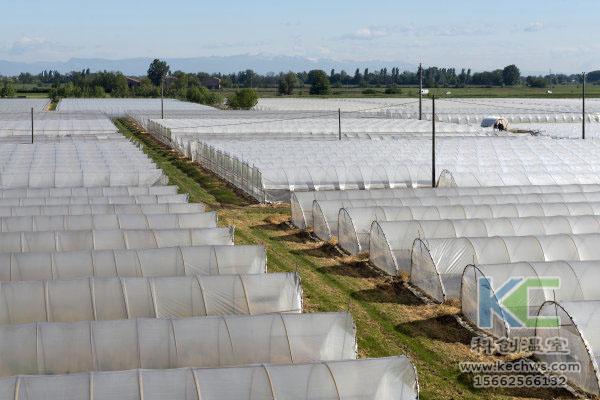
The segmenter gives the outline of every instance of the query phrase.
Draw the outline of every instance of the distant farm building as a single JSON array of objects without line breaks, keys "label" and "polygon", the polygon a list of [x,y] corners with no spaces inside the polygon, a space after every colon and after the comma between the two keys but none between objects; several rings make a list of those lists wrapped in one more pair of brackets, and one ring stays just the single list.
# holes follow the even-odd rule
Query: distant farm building
[{"label": "distant farm building", "polygon": [[205,87],[210,90],[219,90],[221,86],[220,85],[220,79],[216,77],[211,77],[201,82],[201,85]]},{"label": "distant farm building", "polygon": [[134,78],[130,77],[126,77],[128,88],[137,87],[141,85],[141,79]]}]

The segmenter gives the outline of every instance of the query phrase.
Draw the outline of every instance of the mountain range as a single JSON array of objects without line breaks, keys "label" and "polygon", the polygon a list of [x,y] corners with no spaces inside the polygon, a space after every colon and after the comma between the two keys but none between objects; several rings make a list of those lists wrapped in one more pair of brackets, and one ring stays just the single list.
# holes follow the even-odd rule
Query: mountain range
[{"label": "mountain range", "polygon": [[[416,70],[418,66],[402,62],[374,60],[370,61],[335,60],[325,58],[317,59],[295,56],[278,56],[254,55],[244,55],[195,57],[191,58],[164,58],[170,66],[172,71],[180,70],[186,72],[231,73],[251,69],[260,74],[271,72],[277,73],[281,71],[308,71],[314,69],[322,69],[328,72],[333,68],[337,71],[344,70],[349,74],[353,75],[356,68],[368,68],[372,70],[376,69],[397,67],[401,70]],[[137,57],[139,58],[116,59],[90,58],[72,58],[67,61],[53,61],[21,62],[0,60],[0,74],[6,76],[13,76],[25,72],[37,74],[45,70],[56,70],[63,74],[72,71],[79,71],[89,68],[92,72],[101,70],[120,71],[127,75],[138,76],[145,75],[149,65],[153,59],[149,57]]]}]

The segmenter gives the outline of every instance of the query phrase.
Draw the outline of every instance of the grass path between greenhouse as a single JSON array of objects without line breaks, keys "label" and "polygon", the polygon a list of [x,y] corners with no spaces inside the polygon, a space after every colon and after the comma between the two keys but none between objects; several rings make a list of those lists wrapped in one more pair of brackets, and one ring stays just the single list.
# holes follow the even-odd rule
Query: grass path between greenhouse
[{"label": "grass path between greenhouse", "polygon": [[422,399],[552,399],[573,398],[567,391],[526,388],[510,390],[493,389],[489,390],[477,389],[472,386],[472,376],[461,374],[458,368],[459,361],[493,361],[470,352],[471,333],[459,325],[453,316],[459,312],[459,307],[448,305],[425,305],[406,288],[400,279],[382,276],[369,268],[362,258],[341,255],[331,243],[314,242],[305,231],[290,228],[287,223],[290,219],[289,205],[260,205],[240,194],[226,183],[160,144],[137,128],[132,122],[121,119],[114,121],[124,135],[142,144],[144,150],[169,177],[170,184],[178,185],[181,193],[188,193],[191,202],[202,202],[219,213],[219,226],[235,224],[235,244],[263,244],[267,248],[269,272],[298,271],[302,278],[304,312],[344,311],[349,308],[356,323],[359,354],[361,358],[407,354],[417,367]]}]

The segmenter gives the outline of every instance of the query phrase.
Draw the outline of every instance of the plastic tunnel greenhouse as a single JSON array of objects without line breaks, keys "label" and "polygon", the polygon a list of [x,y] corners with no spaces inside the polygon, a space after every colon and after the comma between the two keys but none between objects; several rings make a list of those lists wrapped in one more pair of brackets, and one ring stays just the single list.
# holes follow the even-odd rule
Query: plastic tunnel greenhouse
[{"label": "plastic tunnel greenhouse", "polygon": [[267,260],[265,247],[261,245],[221,245],[215,246],[172,247],[138,250],[106,250],[23,253],[0,253],[0,281],[60,280],[89,277],[110,278],[183,276],[194,275],[258,274],[267,272]]},{"label": "plastic tunnel greenhouse", "polygon": [[135,214],[81,215],[32,216],[0,217],[0,232],[34,232],[45,231],[111,229],[113,230],[146,229],[209,228],[217,228],[217,213],[213,211],[193,214],[157,214],[153,215]]},{"label": "plastic tunnel greenhouse", "polygon": [[13,252],[39,252],[91,250],[128,249],[146,249],[179,246],[218,245],[233,245],[233,227],[225,227],[223,228],[173,229],[150,230],[144,229],[122,230],[99,230],[28,232],[14,232],[0,233],[0,253]]},{"label": "plastic tunnel greenhouse", "polygon": [[68,400],[83,399],[108,400],[116,398],[154,400],[170,399],[175,400],[214,400],[250,398],[254,400],[271,400],[318,399],[322,400],[361,399],[386,400],[390,399],[417,400],[419,388],[415,369],[411,361],[405,356],[385,358],[350,360],[288,365],[261,365],[213,369],[195,368],[164,370],[132,370],[116,372],[93,372],[67,375],[45,376],[17,376],[0,379],[0,396],[4,398],[16,398],[24,400],[46,397]]},{"label": "plastic tunnel greenhouse", "polygon": [[292,364],[325,361],[355,359],[357,355],[354,321],[349,312],[334,313],[284,314],[269,314],[253,316],[232,316],[168,319],[136,319],[111,321],[79,322],[32,323],[21,325],[0,325],[0,378],[16,375],[51,375],[95,371],[117,371],[141,368],[148,369],[166,369],[188,367],[219,367],[248,365],[261,363],[278,364]]},{"label": "plastic tunnel greenhouse", "polygon": [[266,274],[169,277],[149,278],[96,278],[42,281],[0,282],[0,324],[22,324],[32,322],[67,322],[112,320],[136,318],[178,318],[221,315],[250,315],[281,312],[301,313],[302,309],[302,293],[299,276],[295,273],[272,273]]},{"label": "plastic tunnel greenhouse", "polygon": [[150,195],[130,196],[86,197],[55,197],[5,198],[0,199],[0,206],[29,206],[34,205],[38,206],[51,205],[66,205],[111,204],[154,204],[177,203],[187,203],[188,199],[188,194],[172,194],[168,195]]},{"label": "plastic tunnel greenhouse", "polygon": [[205,211],[205,206],[200,203],[158,203],[156,204],[84,204],[62,205],[42,205],[20,206],[0,206],[0,217],[23,216],[68,216],[75,215],[122,214],[142,214],[146,215],[163,214],[186,214],[201,213]]},{"label": "plastic tunnel greenhouse", "polygon": [[418,240],[413,244],[410,281],[427,294],[438,301],[442,302],[450,298],[458,298],[460,294],[461,279],[463,272],[467,265],[514,263],[519,262],[537,262],[565,260],[570,261],[588,261],[600,259],[600,234],[559,234],[542,236],[514,236],[472,237]]},{"label": "plastic tunnel greenhouse", "polygon": [[383,206],[418,206],[451,205],[490,204],[546,203],[575,202],[600,202],[600,192],[578,192],[574,193],[544,193],[485,195],[441,196],[419,197],[388,198],[364,200],[330,200],[324,201],[314,200],[313,205],[313,227],[315,235],[324,240],[330,240],[332,236],[338,236],[338,221],[340,209],[354,207]]},{"label": "plastic tunnel greenhouse", "polygon": [[520,217],[566,215],[600,215],[600,202],[590,203],[564,203],[540,203],[461,205],[445,206],[383,206],[344,208],[340,209],[338,219],[338,242],[341,247],[352,254],[357,254],[368,250],[371,254],[371,261],[377,263],[385,255],[381,253],[385,248],[375,247],[370,250],[370,241],[371,229],[374,221],[382,222],[420,220],[464,219],[483,218]]},{"label": "plastic tunnel greenhouse", "polygon": [[[535,317],[539,309],[546,300],[560,301],[600,300],[600,293],[596,276],[600,275],[600,261],[562,261],[526,263],[468,265],[463,272],[461,287],[461,305],[462,313],[473,325],[478,325],[478,302],[479,296],[487,296],[497,303],[500,299],[499,289],[505,282],[514,277],[541,280],[549,279],[555,287],[530,289],[526,297],[519,297],[518,302],[514,300],[510,307],[512,312],[518,308],[522,314]],[[523,336],[534,336],[534,327],[517,327],[511,324],[512,317],[501,308],[502,314],[493,313],[493,322],[490,327],[478,327],[498,337]],[[480,293],[481,288],[485,293]]]},{"label": "plastic tunnel greenhouse", "polygon": [[399,271],[409,272],[411,267],[411,254],[413,250],[413,243],[419,239],[427,247],[429,238],[489,237],[498,236],[519,236],[536,235],[600,233],[600,216],[588,215],[560,216],[484,218],[464,219],[422,220],[383,222],[374,222],[371,231],[373,260],[383,260],[374,264],[393,276]]},{"label": "plastic tunnel greenhouse", "polygon": [[547,363],[577,363],[581,366],[581,370],[577,372],[564,371],[563,373],[571,383],[596,396],[600,395],[600,371],[599,367],[600,355],[600,313],[600,301],[547,301],[539,310],[538,317],[547,318],[559,318],[560,326],[556,328],[537,328],[534,334],[544,342],[561,338],[568,343],[569,354],[549,353],[539,355],[540,360]]},{"label": "plastic tunnel greenhouse", "polygon": [[57,197],[98,197],[121,196],[163,195],[170,195],[177,194],[177,186],[125,186],[113,187],[109,186],[103,187],[74,187],[52,188],[24,188],[4,189],[0,190],[0,198]]},{"label": "plastic tunnel greenhouse", "polygon": [[600,185],[547,185],[505,186],[465,187],[421,188],[408,188],[361,190],[339,190],[295,192],[291,194],[292,223],[299,228],[303,229],[312,224],[312,208],[314,200],[354,200],[404,197],[417,197],[473,195],[508,194],[549,193],[590,192],[600,191]]}]

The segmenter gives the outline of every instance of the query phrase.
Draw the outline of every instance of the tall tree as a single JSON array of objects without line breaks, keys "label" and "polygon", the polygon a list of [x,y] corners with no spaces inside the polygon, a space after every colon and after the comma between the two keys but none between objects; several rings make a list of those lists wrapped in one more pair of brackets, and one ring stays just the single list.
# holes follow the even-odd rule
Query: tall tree
[{"label": "tall tree", "polygon": [[320,70],[314,70],[309,73],[311,77],[311,86],[309,92],[312,95],[323,95],[328,94],[330,90],[329,87],[329,81],[327,75],[324,71]]},{"label": "tall tree", "polygon": [[154,59],[152,63],[151,63],[147,72],[147,75],[154,85],[159,86],[162,80],[167,74],[170,68],[168,64],[164,61],[160,61],[159,59]]},{"label": "tall tree", "polygon": [[520,81],[520,71],[518,67],[516,65],[512,64],[512,65],[507,66],[503,69],[502,74],[502,78],[505,85],[512,86],[518,84]]}]

